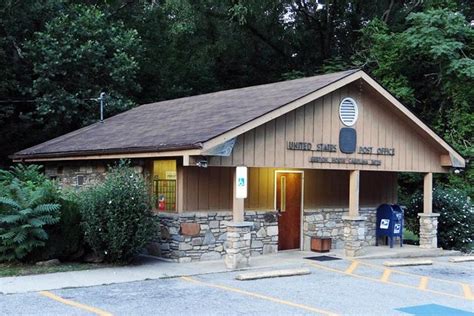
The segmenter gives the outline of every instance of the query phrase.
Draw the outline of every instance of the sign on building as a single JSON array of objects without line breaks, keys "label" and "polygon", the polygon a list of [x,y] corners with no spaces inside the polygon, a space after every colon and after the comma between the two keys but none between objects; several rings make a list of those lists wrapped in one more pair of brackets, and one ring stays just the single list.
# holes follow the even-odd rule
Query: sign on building
[{"label": "sign on building", "polygon": [[236,198],[247,198],[247,171],[247,167],[242,166],[238,166],[237,168],[236,166]]}]

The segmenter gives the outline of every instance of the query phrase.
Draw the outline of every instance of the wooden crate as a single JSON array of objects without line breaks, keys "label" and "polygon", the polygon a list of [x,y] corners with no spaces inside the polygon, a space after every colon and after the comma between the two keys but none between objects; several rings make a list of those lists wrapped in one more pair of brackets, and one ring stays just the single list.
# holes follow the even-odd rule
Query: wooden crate
[{"label": "wooden crate", "polygon": [[329,252],[331,248],[331,238],[326,238],[312,237],[311,240],[311,250],[315,252]]}]

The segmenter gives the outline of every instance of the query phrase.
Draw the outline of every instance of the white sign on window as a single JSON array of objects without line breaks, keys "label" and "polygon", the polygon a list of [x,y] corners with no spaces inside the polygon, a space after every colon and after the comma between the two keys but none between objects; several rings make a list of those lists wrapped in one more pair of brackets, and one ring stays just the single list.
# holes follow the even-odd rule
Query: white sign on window
[{"label": "white sign on window", "polygon": [[166,171],[165,174],[166,180],[176,180],[176,171]]},{"label": "white sign on window", "polygon": [[247,198],[247,167],[239,166],[240,167],[236,167],[236,198]]}]

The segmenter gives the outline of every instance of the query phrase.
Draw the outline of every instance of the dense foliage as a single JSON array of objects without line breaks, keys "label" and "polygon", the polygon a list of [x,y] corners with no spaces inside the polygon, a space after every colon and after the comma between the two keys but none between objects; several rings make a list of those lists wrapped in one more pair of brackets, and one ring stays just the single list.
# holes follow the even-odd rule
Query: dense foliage
[{"label": "dense foliage", "polygon": [[[50,184],[38,185],[32,181],[23,181],[14,177],[11,181],[5,180],[1,182],[4,188],[0,197],[0,261],[7,261],[20,260],[24,258],[36,248],[44,246],[48,236],[44,226],[56,224],[59,220],[59,213],[60,205],[56,203],[49,203],[52,193]],[[15,171],[10,174],[14,175]]]},{"label": "dense foliage", "polygon": [[[137,104],[317,74],[360,66],[372,75],[467,158],[473,158],[474,102],[473,28],[474,10],[471,0],[392,0],[370,1],[265,0],[257,1],[244,0],[228,1],[206,0],[26,0],[20,1],[6,0],[0,2],[0,64],[4,75],[0,83],[0,166],[11,163],[6,156],[18,150],[89,124],[98,117],[98,104],[95,100],[104,89],[109,93],[106,117]],[[474,199],[474,172],[470,164],[464,173],[437,178],[446,185],[463,189]]]},{"label": "dense foliage", "polygon": [[81,216],[78,203],[76,199],[69,196],[62,196],[58,202],[61,206],[59,220],[55,225],[48,226],[46,229],[48,236],[44,246],[33,251],[25,258],[29,261],[38,261],[54,259],[58,259],[62,261],[77,261],[85,254],[84,237],[84,232],[81,226]]},{"label": "dense foliage", "polygon": [[43,174],[40,166],[19,164],[7,170],[0,170],[0,261],[9,260],[36,261],[57,258],[64,260],[78,259],[83,254],[83,232],[80,226],[81,218],[75,196],[60,190],[55,182],[50,180]]},{"label": "dense foliage", "polygon": [[[474,30],[463,15],[458,12],[435,6],[423,12],[411,13],[406,17],[407,27],[403,31],[394,32],[382,21],[375,19],[364,28],[361,43],[366,49],[359,52],[356,59],[370,69],[375,77],[380,79],[382,84],[386,87],[426,121],[464,156],[468,158],[474,156],[474,91],[472,87],[474,83]],[[474,198],[474,169],[469,166],[461,175],[451,176],[448,180],[452,186],[461,188]]]},{"label": "dense foliage", "polygon": [[80,201],[85,239],[98,256],[103,256],[105,261],[112,262],[126,262],[139,252],[156,234],[157,228],[154,216],[152,212],[148,188],[142,176],[129,166],[127,162],[122,161],[118,166],[111,168],[103,182],[86,190],[81,194]]},{"label": "dense foliage", "polygon": [[[457,249],[471,252],[474,248],[474,206],[471,200],[461,190],[438,187],[433,190],[433,212],[440,214],[438,221],[438,245],[445,249]],[[417,193],[412,199],[405,213],[407,228],[415,232],[419,232],[419,220],[416,215],[423,212],[423,197],[421,193]]]}]

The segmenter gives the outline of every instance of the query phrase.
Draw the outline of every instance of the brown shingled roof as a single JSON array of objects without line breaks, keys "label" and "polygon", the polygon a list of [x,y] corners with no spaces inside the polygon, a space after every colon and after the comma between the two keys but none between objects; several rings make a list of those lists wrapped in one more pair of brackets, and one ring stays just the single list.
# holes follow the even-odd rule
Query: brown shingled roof
[{"label": "brown shingled roof", "polygon": [[40,144],[18,152],[13,155],[13,159],[48,157],[58,157],[89,154],[116,153],[131,153],[201,148],[202,143],[235,128],[350,75],[359,70],[349,70],[347,71],[299,79],[218,92],[153,103],[142,105],[125,112],[106,119],[103,123],[99,122]]}]

